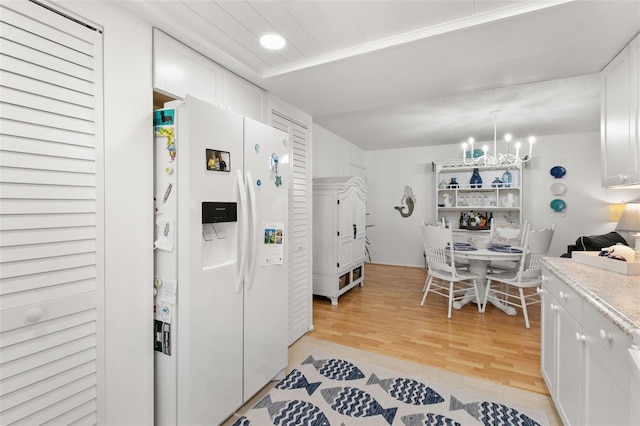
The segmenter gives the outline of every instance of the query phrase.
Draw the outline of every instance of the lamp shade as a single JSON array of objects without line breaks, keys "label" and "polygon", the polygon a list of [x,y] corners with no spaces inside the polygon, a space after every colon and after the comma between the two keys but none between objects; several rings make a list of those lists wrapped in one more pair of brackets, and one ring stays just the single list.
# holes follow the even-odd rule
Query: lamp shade
[{"label": "lamp shade", "polygon": [[620,218],[616,227],[616,231],[621,231],[636,232],[640,231],[640,203],[627,203]]},{"label": "lamp shade", "polygon": [[618,231],[637,232],[631,235],[635,238],[635,252],[640,254],[640,233],[636,233],[640,230],[640,203],[627,203],[615,229]]}]

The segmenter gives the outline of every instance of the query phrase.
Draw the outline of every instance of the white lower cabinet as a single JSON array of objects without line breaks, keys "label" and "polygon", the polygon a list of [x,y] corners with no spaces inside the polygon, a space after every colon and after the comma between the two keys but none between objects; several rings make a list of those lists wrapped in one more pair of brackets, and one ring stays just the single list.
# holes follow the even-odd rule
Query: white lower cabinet
[{"label": "white lower cabinet", "polygon": [[557,357],[556,384],[556,406],[564,423],[576,425],[581,424],[582,399],[580,396],[583,385],[582,374],[583,345],[576,340],[576,334],[581,332],[580,323],[558,302],[557,307],[556,326],[557,336],[555,356]]},{"label": "white lower cabinet", "polygon": [[627,335],[602,313],[598,311],[567,285],[545,268],[542,292],[541,365],[541,372],[563,423],[567,425],[629,425],[629,408],[630,375],[628,369],[627,352],[631,344],[631,337]]}]

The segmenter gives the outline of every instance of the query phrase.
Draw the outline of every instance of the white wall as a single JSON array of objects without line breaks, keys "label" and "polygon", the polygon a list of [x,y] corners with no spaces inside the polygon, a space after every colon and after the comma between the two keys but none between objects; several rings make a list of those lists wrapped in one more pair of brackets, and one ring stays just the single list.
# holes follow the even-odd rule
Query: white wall
[{"label": "white wall", "polygon": [[366,181],[365,164],[365,160],[364,151],[360,148],[332,132],[314,123],[313,128],[313,177],[354,176],[360,177]]},{"label": "white wall", "polygon": [[[549,255],[560,256],[580,235],[592,235],[613,231],[615,222],[607,222],[608,202],[640,200],[640,190],[605,190],[600,187],[600,134],[588,133],[542,137],[536,142],[533,159],[524,173],[524,216],[537,229],[556,223],[556,230]],[[374,263],[414,266],[424,266],[423,250],[419,230],[420,219],[434,220],[434,174],[431,168],[431,162],[459,158],[461,148],[456,144],[439,146],[365,152],[367,181],[370,190],[367,197],[368,223],[374,225],[368,229],[371,256]],[[550,185],[556,181],[548,172],[553,165],[563,165],[568,171],[562,180],[569,189],[563,198],[567,202],[566,216],[552,215],[549,204],[555,197],[551,194]],[[413,216],[403,219],[393,206],[399,206],[405,185],[411,185],[417,201]]]},{"label": "white wall", "polygon": [[101,2],[68,1],[62,0],[57,3],[77,14],[104,27],[104,56],[105,182],[106,230],[105,243],[106,375],[106,425],[153,425],[153,240],[152,87],[152,31],[149,26],[138,21],[114,6]]},{"label": "white wall", "polygon": [[[608,204],[613,203],[640,200],[640,190],[601,189],[601,175],[600,134],[596,132],[578,134],[551,136],[537,139],[532,164],[525,171],[524,192],[524,201],[525,216],[536,229],[548,226],[553,222],[557,225],[549,255],[558,256],[566,252],[568,245],[574,243],[579,236],[600,234],[613,231],[617,222],[608,222]],[[568,204],[564,215],[553,213],[548,204],[555,198],[561,198]],[[552,196],[550,187],[555,181],[563,182],[567,187],[567,193],[561,197]],[[568,171],[562,179],[555,179],[549,172],[554,165],[561,165]]]}]

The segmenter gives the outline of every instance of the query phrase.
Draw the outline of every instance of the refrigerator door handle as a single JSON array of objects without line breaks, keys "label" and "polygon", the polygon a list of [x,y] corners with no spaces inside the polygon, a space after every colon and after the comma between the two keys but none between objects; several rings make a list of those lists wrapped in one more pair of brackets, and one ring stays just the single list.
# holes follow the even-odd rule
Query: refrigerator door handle
[{"label": "refrigerator door handle", "polygon": [[259,236],[258,234],[257,211],[255,190],[253,186],[253,180],[251,172],[247,171],[246,176],[247,176],[246,185],[248,190],[249,198],[251,222],[251,233],[250,231],[249,236],[251,251],[250,262],[248,267],[249,271],[247,275],[247,291],[251,289],[252,286],[256,268],[258,261]]},{"label": "refrigerator door handle", "polygon": [[240,202],[241,212],[241,221],[240,230],[241,236],[239,241],[240,247],[240,263],[238,275],[235,287],[236,293],[239,294],[242,290],[242,284],[245,277],[247,266],[246,264],[248,251],[247,242],[249,233],[248,224],[247,198],[243,178],[243,174],[241,170],[237,170],[237,185]]}]

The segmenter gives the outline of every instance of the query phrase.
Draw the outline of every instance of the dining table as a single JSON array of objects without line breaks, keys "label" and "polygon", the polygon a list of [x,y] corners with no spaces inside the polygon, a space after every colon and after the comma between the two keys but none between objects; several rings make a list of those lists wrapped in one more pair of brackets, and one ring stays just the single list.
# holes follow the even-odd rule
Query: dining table
[{"label": "dining table", "polygon": [[[465,260],[469,261],[469,271],[477,275],[477,281],[478,293],[481,298],[484,297],[489,266],[492,261],[516,261],[522,258],[522,248],[501,244],[493,245],[487,248],[476,248],[466,243],[456,243],[454,246],[454,257],[456,261]],[[465,305],[471,302],[480,303],[484,301],[478,301],[473,290],[469,290],[465,294],[462,300],[454,302],[452,306],[455,309],[460,309]],[[516,315],[516,311],[513,307],[505,305],[496,298],[491,298],[490,303],[510,316]]]}]

